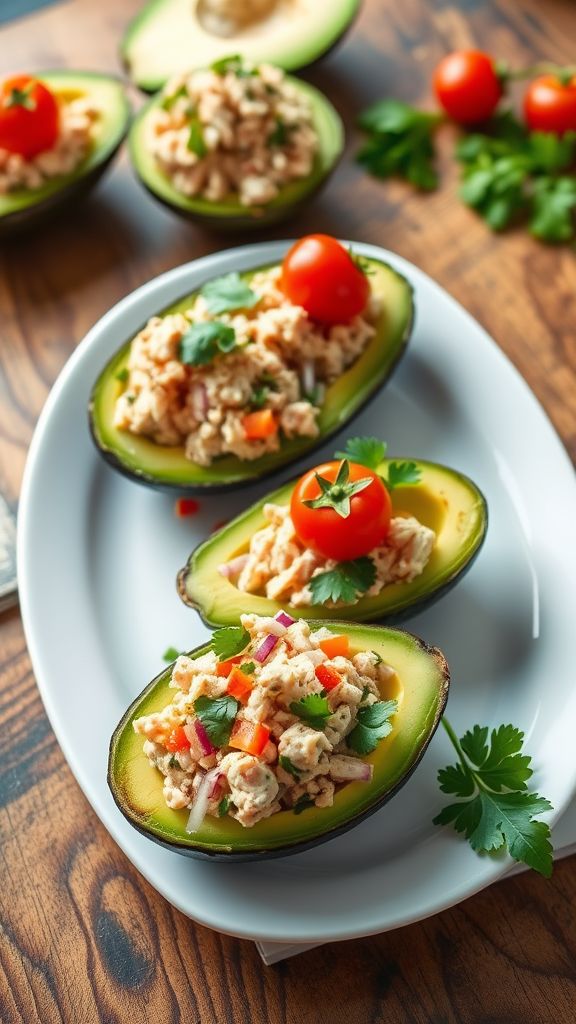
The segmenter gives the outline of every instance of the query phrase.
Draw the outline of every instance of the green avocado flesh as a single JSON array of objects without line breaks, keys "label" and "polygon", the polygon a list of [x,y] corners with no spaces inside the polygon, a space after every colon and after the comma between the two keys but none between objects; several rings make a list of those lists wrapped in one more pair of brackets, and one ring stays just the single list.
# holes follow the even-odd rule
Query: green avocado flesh
[{"label": "green avocado flesh", "polygon": [[175,188],[169,178],[159,167],[147,144],[147,124],[151,111],[163,102],[162,94],[153,97],[138,114],[130,131],[129,144],[132,163],[142,182],[154,196],[180,214],[225,228],[262,227],[279,221],[290,214],[301,203],[315,193],[333,169],[342,153],[344,142],[344,130],[340,117],[330,102],[315,88],[297,79],[290,78],[291,83],[305,96],[310,105],[319,142],[319,147],[311,175],[287,184],[274,199],[264,207],[248,207],[241,204],[232,194],[228,199],[216,202],[199,197],[189,197]]},{"label": "green avocado flesh", "polygon": [[231,54],[238,54],[249,60],[275,63],[286,70],[297,70],[313,62],[329,50],[348,28],[359,8],[360,0],[330,0],[329,4],[316,0],[280,0],[269,15],[233,34],[223,37],[206,30],[196,15],[196,4],[189,0],[151,0],[130,24],[124,37],[121,50],[122,57],[134,82],[144,90],[152,92],[162,87],[171,75],[209,64]]},{"label": "green avocado flesh", "polygon": [[[324,443],[326,439],[346,425],[387,380],[404,351],[410,333],[413,317],[412,290],[407,281],[384,263],[370,259],[370,283],[374,294],[381,300],[382,311],[375,335],[358,358],[327,390],[318,421],[320,430],[317,438],[283,439],[279,451],[248,462],[230,454],[218,459],[206,468],[187,460],[182,447],[164,447],[146,438],[115,428],[113,421],[115,402],[125,386],[116,376],[127,367],[131,341],[126,342],[109,362],[95,384],[90,403],[90,421],[93,438],[100,452],[115,468],[139,482],[184,494],[216,493],[261,479],[296,461]],[[188,295],[163,313],[184,311],[190,307],[195,295]],[[255,270],[243,276],[249,281]]]},{"label": "green avocado flesh", "polygon": [[286,601],[280,604],[265,597],[242,592],[218,571],[219,566],[247,550],[251,538],[256,531],[266,525],[262,510],[266,502],[289,505],[295,480],[267,496],[213,535],[195,550],[179,577],[179,592],[184,601],[197,609],[208,625],[229,625],[238,623],[243,612],[272,617],[282,607],[287,608],[292,616],[318,619],[351,612],[356,621],[398,621],[435,600],[454,584],[470,566],[482,545],[487,527],[487,507],[483,495],[470,479],[453,470],[438,464],[415,461],[422,474],[418,485],[399,487],[392,492],[393,514],[410,514],[435,531],[437,538],[431,557],[422,574],[411,582],[388,584],[377,596],[361,598],[356,604],[336,609],[317,605],[295,608]]},{"label": "green avocado flesh", "polygon": [[0,230],[12,223],[31,219],[45,210],[66,201],[79,190],[78,186],[96,181],[114,155],[122,141],[127,130],[130,112],[123,85],[118,79],[99,74],[63,70],[38,73],[38,77],[60,98],[69,100],[88,97],[101,113],[95,124],[95,136],[90,152],[78,167],[70,173],[50,180],[38,189],[20,189],[0,196]]},{"label": "green avocado flesh", "polygon": [[[231,817],[218,819],[208,816],[199,831],[190,837],[185,830],[188,811],[172,811],[165,805],[162,794],[163,779],[159,771],[150,765],[143,753],[143,737],[134,733],[132,723],[135,718],[158,711],[171,701],[173,692],[168,686],[172,667],[162,672],[131,705],[113,735],[110,748],[108,782],[119,808],[132,824],[147,836],[181,853],[195,856],[210,855],[228,859],[249,859],[272,854],[288,854],[329,839],[351,827],[386,802],[406,781],[422,757],[440,721],[448,697],[449,673],[443,654],[410,634],[395,629],[337,622],[324,622],[333,633],[349,635],[353,651],[375,650],[396,672],[382,691],[381,698],[398,700],[398,711],[392,718],[393,730],[365,760],[375,766],[371,783],[349,782],[336,793],[333,806],[329,808],[309,808],[298,814],[291,810],[282,811],[246,829]],[[192,652],[192,657],[205,653],[208,644]]]}]

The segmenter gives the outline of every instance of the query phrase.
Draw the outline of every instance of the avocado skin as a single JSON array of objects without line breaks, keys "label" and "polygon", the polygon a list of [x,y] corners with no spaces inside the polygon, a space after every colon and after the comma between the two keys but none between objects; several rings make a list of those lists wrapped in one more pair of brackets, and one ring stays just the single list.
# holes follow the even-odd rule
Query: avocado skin
[{"label": "avocado skin", "polygon": [[[118,742],[124,730],[135,715],[142,700],[166,676],[166,669],[159,673],[129,707],[112,735],[109,750],[107,782],[117,807],[129,823],[141,834],[164,848],[195,859],[233,863],[247,862],[273,858],[277,859],[308,850],[331,840],[345,833],[372,815],[394,797],[410,778],[420,763],[437,729],[447,704],[450,684],[450,671],[444,655],[438,648],[429,646],[422,639],[406,633],[418,648],[435,662],[442,681],[437,705],[432,722],[428,724],[428,732],[409,768],[396,784],[362,812],[351,816],[327,831],[308,839],[269,849],[263,846],[246,851],[198,849],[191,845],[184,846],[162,839],[144,827],[123,799],[115,775]],[[345,626],[354,624],[332,621],[309,621],[313,629],[322,626],[336,627],[335,631],[345,631]],[[204,644],[188,653],[192,657],[199,656],[209,648]],[[362,630],[379,632],[380,626],[362,624]],[[323,809],[309,808],[305,814],[321,814]],[[389,632],[402,633],[398,629]]]},{"label": "avocado skin", "polygon": [[[395,626],[420,613],[447,594],[468,572],[476,560],[484,543],[488,527],[488,506],[485,497],[476,484],[465,475],[438,464],[419,462],[420,467],[438,470],[454,478],[474,495],[474,506],[479,528],[472,534],[472,544],[468,544],[466,558],[460,561],[448,574],[441,577],[428,591],[418,592],[418,576],[414,582],[415,596],[410,603],[400,608],[390,610],[373,608],[367,612],[353,605],[348,609],[358,622],[370,621],[376,623]],[[220,534],[226,536],[228,530],[232,530],[238,520],[260,511],[266,502],[274,501],[280,493],[295,486],[298,480],[297,476],[277,491],[265,496],[194,549],[190,555],[186,564],[177,574],[176,583],[177,592],[183,603],[197,611],[203,622],[210,628],[233,624],[229,616],[218,619],[209,615],[201,601],[190,597],[187,584],[189,579],[202,572],[201,563],[203,551],[214,550]],[[251,596],[238,591],[238,614],[233,617],[239,624],[241,611],[256,611],[253,607],[246,608],[246,602]],[[285,601],[284,604],[295,617],[319,614],[311,607],[294,609]],[[279,602],[270,602],[268,607],[259,609],[258,613],[274,615],[280,607]],[[220,561],[226,561],[227,554]]]},{"label": "avocado skin", "polygon": [[[153,94],[163,87],[166,80],[138,81],[133,77],[129,51],[131,41],[138,32],[142,24],[146,22],[151,6],[158,0],[149,0],[129,23],[120,44],[118,52],[121,65],[127,74],[141,91],[148,94]],[[312,59],[303,63],[291,63],[285,67],[291,72],[314,68],[317,64],[332,54],[332,52],[340,46],[355,25],[361,10],[362,0],[357,0],[353,13],[338,37]],[[231,41],[231,52],[235,52],[233,39]]]},{"label": "avocado skin", "polygon": [[[80,202],[93,189],[115,158],[125,139],[129,125],[131,113],[127,98],[124,93],[121,100],[124,106],[123,117],[123,129],[118,135],[117,140],[106,156],[86,173],[82,173],[45,198],[36,203],[33,199],[29,205],[10,213],[0,214],[0,240],[26,233],[49,223],[57,217],[63,207]],[[73,88],[75,80],[81,81],[84,85],[92,79],[97,83],[101,81],[115,82],[119,87],[123,85],[122,80],[112,75],[106,75],[95,72],[80,72],[61,69],[57,71],[37,72],[39,78],[54,79],[69,83]]]},{"label": "avocado skin", "polygon": [[[374,260],[375,264],[382,267],[394,277],[404,288],[408,311],[401,336],[395,343],[395,353],[384,376],[373,378],[365,395],[345,422],[336,424],[332,429],[323,431],[304,450],[289,461],[283,461],[241,479],[211,481],[185,482],[160,480],[142,466],[128,467],[112,445],[106,443],[100,435],[97,412],[97,394],[118,353],[111,358],[94,385],[88,405],[88,420],[90,435],[100,455],[110,467],[132,481],[172,495],[198,497],[237,490],[246,484],[260,482],[276,475],[288,466],[298,466],[332,437],[351,424],[377,396],[380,390],[388,380],[405,353],[413,328],[415,315],[412,286],[404,277],[383,261]],[[173,309],[176,303],[172,303],[167,309],[160,311],[161,316]],[[252,275],[264,267],[256,267],[244,273]]]}]

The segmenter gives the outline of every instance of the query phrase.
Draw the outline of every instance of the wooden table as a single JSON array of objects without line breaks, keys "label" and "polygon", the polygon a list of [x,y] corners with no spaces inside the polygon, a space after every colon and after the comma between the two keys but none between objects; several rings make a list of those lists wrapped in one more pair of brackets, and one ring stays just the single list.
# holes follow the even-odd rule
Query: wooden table
[{"label": "wooden table", "polygon": [[[132,868],[92,812],[66,766],[37,694],[17,611],[0,622],[0,813],[2,862],[0,1012],[1,1024],[121,1024],[125,1021],[278,1024],[385,1022],[389,1024],[572,1024],[576,1019],[576,862],[559,863],[551,883],[531,874],[503,882],[431,920],[380,937],[328,946],[273,968],[264,968],[252,943],[217,935],[177,914]],[[399,183],[384,185],[367,178],[350,160],[356,141],[322,198],[283,230],[290,236],[319,229],[388,246],[420,265],[470,310],[508,353],[546,407],[573,457],[576,453],[576,266],[571,249],[542,247],[520,232],[496,238],[456,198],[450,138],[444,137],[444,186],[435,194],[421,197]],[[127,292],[165,269],[227,244],[178,220],[142,192],[123,159],[84,207],[46,232],[3,245],[0,260],[0,488],[16,504],[29,439],[50,386],[77,342],[100,315]],[[371,100],[389,94],[417,103],[427,99],[430,70],[445,50],[475,43],[521,65],[536,59],[573,63],[576,9],[571,0],[402,0],[370,0],[346,44],[309,76],[331,96],[351,127],[355,113]],[[68,65],[117,71],[116,42],[137,0],[72,0],[0,30],[0,72]],[[534,486],[546,485],[539,472]]]}]

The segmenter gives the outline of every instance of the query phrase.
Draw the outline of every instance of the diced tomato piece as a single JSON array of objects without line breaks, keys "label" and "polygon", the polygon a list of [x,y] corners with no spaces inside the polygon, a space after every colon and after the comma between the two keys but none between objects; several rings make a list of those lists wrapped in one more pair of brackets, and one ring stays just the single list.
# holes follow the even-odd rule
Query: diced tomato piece
[{"label": "diced tomato piece", "polygon": [[243,672],[238,666],[233,666],[228,678],[227,693],[235,697],[242,703],[246,703],[253,688],[254,684],[253,676]]},{"label": "diced tomato piece", "polygon": [[175,512],[178,517],[186,517],[195,515],[199,510],[200,506],[198,501],[192,498],[178,498],[175,503]]},{"label": "diced tomato piece", "polygon": [[333,689],[341,683],[342,679],[338,672],[332,667],[320,664],[316,667],[315,672],[316,677],[323,686],[325,690],[329,691]]},{"label": "diced tomato piece", "polygon": [[223,661],[218,663],[216,672],[219,677],[228,677],[235,665],[239,664],[242,659],[239,655]]},{"label": "diced tomato piece", "polygon": [[190,748],[190,742],[182,726],[181,725],[174,728],[169,735],[165,745],[167,750],[172,753],[182,750],[186,750]]},{"label": "diced tomato piece", "polygon": [[350,647],[349,638],[345,635],[338,635],[319,641],[319,648],[331,659],[339,656],[348,657]]},{"label": "diced tomato piece", "polygon": [[268,742],[270,735],[270,729],[261,723],[253,722],[246,720],[237,719],[232,730],[229,746],[257,756],[262,753]]},{"label": "diced tomato piece", "polygon": [[264,409],[247,414],[243,418],[242,423],[246,439],[251,440],[263,439],[277,433],[278,427],[276,418],[272,410],[268,409]]}]

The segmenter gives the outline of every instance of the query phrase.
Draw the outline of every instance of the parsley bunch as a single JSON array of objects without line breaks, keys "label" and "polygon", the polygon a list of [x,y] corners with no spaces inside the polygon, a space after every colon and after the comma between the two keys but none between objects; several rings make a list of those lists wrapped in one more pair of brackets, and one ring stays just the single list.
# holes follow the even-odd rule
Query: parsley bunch
[{"label": "parsley bunch", "polygon": [[452,824],[457,832],[463,833],[475,852],[492,852],[506,847],[513,858],[526,864],[546,877],[552,874],[552,850],[549,826],[544,822],[535,820],[536,816],[553,807],[548,800],[527,789],[527,782],[532,777],[531,758],[521,752],[525,733],[511,725],[501,725],[490,733],[488,727],[475,726],[458,739],[449,722],[443,717],[443,725],[458,755],[458,762],[439,771],[438,778],[440,789],[461,799],[444,807],[434,819],[434,825]]},{"label": "parsley bunch", "polygon": [[395,99],[386,99],[372,105],[359,116],[358,124],[369,136],[357,155],[357,161],[376,177],[387,178],[396,175],[401,176],[421,190],[436,189],[438,178],[434,165],[435,151],[433,137],[435,129],[442,120],[440,115],[423,112]]}]

